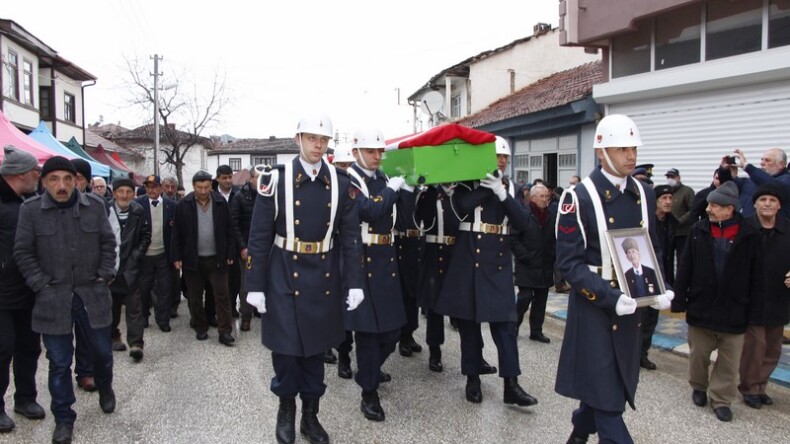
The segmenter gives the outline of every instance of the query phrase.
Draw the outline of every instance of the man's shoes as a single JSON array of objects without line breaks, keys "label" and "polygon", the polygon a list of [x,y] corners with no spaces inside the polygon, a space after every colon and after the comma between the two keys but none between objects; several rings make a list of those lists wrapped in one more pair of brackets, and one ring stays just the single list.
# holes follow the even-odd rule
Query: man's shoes
[{"label": "man's shoes", "polygon": [[411,357],[413,353],[411,347],[406,343],[402,341],[400,342],[399,343],[399,352],[401,356],[406,357]]},{"label": "man's shoes", "polygon": [[302,417],[300,423],[300,433],[308,438],[309,442],[312,444],[329,444],[329,436],[318,420],[317,415],[319,411],[319,398],[313,399],[302,399]]},{"label": "man's shoes", "polygon": [[229,333],[220,333],[219,338],[219,342],[224,345],[229,347],[232,346],[235,341],[235,338]]},{"label": "man's shoes", "polygon": [[352,370],[350,364],[350,355],[343,353],[339,353],[338,366],[337,372],[339,377],[343,379],[352,379]]},{"label": "man's shoes", "polygon": [[249,319],[243,319],[241,322],[240,327],[240,331],[249,331],[251,327],[251,320]]},{"label": "man's shoes", "polygon": [[547,344],[551,342],[550,339],[541,332],[537,332],[537,333],[530,334],[529,339],[535,341],[542,343],[546,343]]},{"label": "man's shoes", "polygon": [[114,392],[111,386],[106,389],[99,389],[99,404],[103,412],[107,414],[113,413],[115,409],[116,405],[116,400]]},{"label": "man's shoes", "polygon": [[70,444],[72,441],[73,428],[73,424],[67,423],[58,423],[53,433],[52,440],[52,444]]},{"label": "man's shoes", "polygon": [[503,399],[505,404],[515,404],[521,406],[532,406],[537,404],[538,400],[524,391],[517,382],[517,377],[504,377],[504,394]]},{"label": "man's shoes", "polygon": [[744,395],[743,398],[744,403],[749,407],[754,409],[758,409],[762,408],[762,403],[760,397],[757,395]]},{"label": "man's shoes", "polygon": [[555,285],[555,292],[558,293],[569,293],[572,287],[568,284],[563,282],[557,285]]},{"label": "man's shoes", "polygon": [[337,363],[337,357],[332,349],[331,348],[326,350],[324,355],[323,358],[323,362],[326,364],[333,364]]},{"label": "man's shoes", "polygon": [[589,435],[587,434],[583,434],[579,433],[574,430],[573,430],[571,434],[566,443],[567,444],[586,444],[588,440]]},{"label": "man's shoes", "polygon": [[158,326],[161,331],[164,332],[171,332],[172,329],[169,324],[162,324]]},{"label": "man's shoes", "polygon": [[96,384],[93,376],[87,376],[78,379],[78,387],[87,392],[93,392],[97,390]]},{"label": "man's shoes", "polygon": [[465,389],[465,394],[467,401],[474,403],[481,403],[482,399],[481,382],[479,376],[475,375],[467,375],[467,381]]},{"label": "man's shoes", "polygon": [[291,444],[295,442],[295,419],[296,409],[295,398],[280,397],[279,409],[277,413],[276,434],[276,440],[278,444]]},{"label": "man's shoes", "polygon": [[15,424],[13,420],[3,411],[0,414],[0,433],[9,433],[15,428]]},{"label": "man's shoes", "polygon": [[144,357],[143,348],[139,346],[131,346],[130,350],[129,355],[134,361],[135,362],[140,362],[143,358]]},{"label": "man's shoes", "polygon": [[362,391],[362,399],[360,409],[366,419],[373,421],[385,421],[385,414],[381,406],[377,391],[374,390],[370,392]]},{"label": "man's shoes", "polygon": [[[41,405],[34,401],[23,404],[16,404],[14,408],[14,412],[19,414],[23,416],[28,419],[35,420],[41,419],[45,418],[45,411]],[[2,427],[0,427],[0,431],[2,431]]]},{"label": "man's shoes", "polygon": [[441,359],[442,356],[440,346],[429,346],[429,370],[433,372],[443,372],[443,367]]},{"label": "man's shoes", "polygon": [[693,390],[692,395],[692,400],[695,405],[699,407],[704,407],[707,403],[707,395],[705,391],[697,390]]},{"label": "man's shoes", "polygon": [[732,420],[733,416],[730,407],[726,406],[721,406],[714,409],[714,412],[717,419],[724,422],[728,422]]},{"label": "man's shoes", "polygon": [[640,359],[640,367],[641,367],[648,370],[656,370],[657,368],[656,364],[649,360],[647,356],[645,356]]},{"label": "man's shoes", "polygon": [[203,341],[209,338],[207,332],[203,331],[205,332],[197,332],[196,335],[196,339],[200,341]]},{"label": "man's shoes", "polygon": [[760,400],[763,405],[773,405],[773,401],[771,397],[769,395],[765,394],[760,394],[759,396]]},{"label": "man's shoes", "polygon": [[401,343],[405,343],[410,349],[412,352],[416,353],[420,353],[422,350],[422,346],[417,343],[411,335],[401,341]]},{"label": "man's shoes", "polygon": [[391,381],[392,379],[391,375],[385,372],[380,370],[379,375],[380,380],[379,378],[380,383],[386,383]]},{"label": "man's shoes", "polygon": [[481,364],[480,371],[481,376],[482,375],[495,374],[497,373],[497,367],[493,366],[492,366],[483,359]]},{"label": "man's shoes", "polygon": [[122,342],[120,338],[115,339],[114,337],[112,344],[112,350],[121,352],[127,350],[127,345]]}]

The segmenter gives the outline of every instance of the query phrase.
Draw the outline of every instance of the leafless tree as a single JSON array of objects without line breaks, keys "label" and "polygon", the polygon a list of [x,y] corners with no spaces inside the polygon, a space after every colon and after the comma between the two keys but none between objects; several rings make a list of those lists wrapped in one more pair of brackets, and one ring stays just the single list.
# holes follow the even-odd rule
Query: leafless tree
[{"label": "leafless tree", "polygon": [[[160,164],[170,164],[174,168],[179,184],[183,184],[183,169],[187,153],[198,144],[210,148],[211,138],[203,135],[207,130],[220,123],[222,110],[230,101],[226,91],[225,76],[215,71],[213,79],[202,83],[211,83],[211,87],[205,87],[196,79],[190,82],[186,72],[176,75],[163,74],[159,82],[160,153],[165,154],[160,159]],[[127,60],[127,65],[131,80],[132,102],[147,108],[153,120],[154,96],[154,80],[151,74],[150,63],[144,64],[137,60]],[[151,138],[154,138],[153,123],[151,129]]]}]

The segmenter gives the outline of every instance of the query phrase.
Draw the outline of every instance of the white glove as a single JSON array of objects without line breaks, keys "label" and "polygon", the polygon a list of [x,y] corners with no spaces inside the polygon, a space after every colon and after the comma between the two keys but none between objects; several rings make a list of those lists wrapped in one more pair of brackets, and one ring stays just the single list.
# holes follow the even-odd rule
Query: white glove
[{"label": "white glove", "polygon": [[[669,309],[671,306],[671,299],[675,295],[670,291],[666,294],[661,294],[656,297],[657,301],[656,303],[650,305],[650,307],[654,309],[659,311]],[[671,295],[668,293],[672,293]]]},{"label": "white glove", "polygon": [[246,299],[247,303],[255,307],[259,313],[266,313],[265,297],[264,292],[248,292]]},{"label": "white glove", "polygon": [[405,182],[405,180],[403,176],[396,176],[394,177],[390,177],[388,182],[386,186],[394,191],[398,191]]},{"label": "white glove", "polygon": [[629,315],[635,313],[637,305],[636,301],[632,298],[624,294],[621,294],[617,301],[615,309],[617,315],[620,316]]},{"label": "white glove", "polygon": [[358,288],[350,289],[347,297],[348,311],[352,311],[358,307],[364,299],[364,295],[363,290]]},{"label": "white glove", "polygon": [[500,201],[505,201],[507,197],[507,191],[501,179],[496,177],[489,173],[486,179],[482,179],[480,182],[480,186],[491,189]]},{"label": "white glove", "polygon": [[673,291],[671,290],[666,290],[666,291],[665,295],[670,302],[674,299],[675,295]]}]

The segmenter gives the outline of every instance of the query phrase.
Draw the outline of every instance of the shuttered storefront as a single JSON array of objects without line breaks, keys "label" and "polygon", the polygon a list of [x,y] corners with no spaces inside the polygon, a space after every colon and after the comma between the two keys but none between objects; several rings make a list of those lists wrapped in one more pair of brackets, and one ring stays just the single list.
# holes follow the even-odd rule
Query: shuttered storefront
[{"label": "shuttered storefront", "polygon": [[639,150],[638,163],[654,163],[655,183],[665,183],[664,173],[670,168],[679,168],[684,183],[697,191],[709,185],[713,173],[723,156],[736,148],[744,149],[749,162],[759,166],[760,155],[769,147],[779,147],[790,153],[790,81],[782,81],[638,101],[608,105],[608,113],[620,113],[628,115],[634,119],[639,127],[645,146]]}]

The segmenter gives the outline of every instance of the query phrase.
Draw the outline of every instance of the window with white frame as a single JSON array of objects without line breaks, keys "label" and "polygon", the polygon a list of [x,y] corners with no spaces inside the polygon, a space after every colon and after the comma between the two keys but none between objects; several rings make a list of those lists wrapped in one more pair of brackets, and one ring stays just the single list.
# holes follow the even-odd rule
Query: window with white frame
[{"label": "window with white frame", "polygon": [[451,99],[451,116],[449,117],[456,118],[461,117],[461,96],[459,93],[458,95],[452,96]]},{"label": "window with white frame", "polygon": [[652,28],[644,24],[636,31],[617,37],[612,40],[611,50],[612,58],[612,78],[627,76],[651,71],[650,70],[651,38]]},{"label": "window with white frame", "polygon": [[23,103],[27,105],[33,105],[33,65],[30,61],[23,59]]},{"label": "window with white frame", "polygon": [[231,169],[235,172],[241,170],[241,165],[242,161],[241,158],[229,158],[229,165]]},{"label": "window with white frame", "polygon": [[770,0],[769,13],[768,48],[772,48],[790,45],[790,0]]},{"label": "window with white frame", "polygon": [[700,62],[701,31],[701,6],[697,4],[682,8],[655,19],[655,69],[658,70]]},{"label": "window with white frame", "polygon": [[737,2],[722,2],[708,3],[706,19],[706,37],[705,60],[712,60],[761,50],[762,38],[762,20],[763,0],[742,0]]},{"label": "window with white frame", "polygon": [[275,156],[253,156],[252,159],[252,164],[253,166],[262,165],[266,166],[267,165],[273,165],[275,162]]},{"label": "window with white frame", "polygon": [[9,50],[8,53],[8,60],[6,64],[6,71],[7,75],[4,82],[6,86],[4,93],[5,96],[18,101],[19,99],[19,92],[18,88],[19,82],[19,72],[18,57],[17,53]]},{"label": "window with white frame", "polygon": [[564,154],[558,154],[558,168],[571,168],[576,169],[576,153],[568,153]]},{"label": "window with white frame", "polygon": [[64,120],[69,122],[76,123],[76,103],[75,96],[69,93],[64,93]]},{"label": "window with white frame", "polygon": [[39,87],[39,109],[41,119],[47,120],[52,118],[51,106],[50,99],[51,87],[47,86],[48,87]]}]

